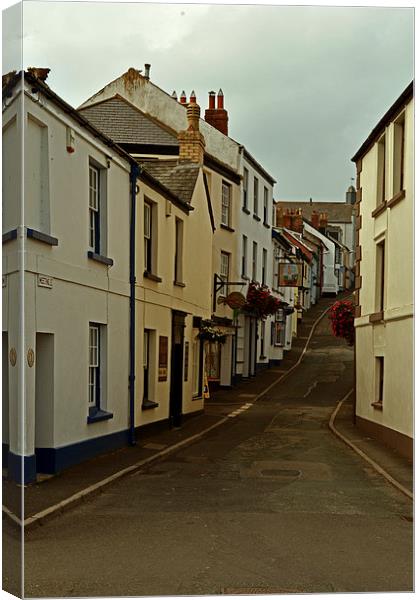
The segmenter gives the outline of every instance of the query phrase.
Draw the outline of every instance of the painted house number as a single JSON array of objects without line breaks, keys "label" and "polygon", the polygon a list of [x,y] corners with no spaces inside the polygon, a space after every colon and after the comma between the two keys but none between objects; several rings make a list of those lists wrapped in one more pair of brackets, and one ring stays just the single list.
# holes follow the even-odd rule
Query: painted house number
[{"label": "painted house number", "polygon": [[50,288],[50,290],[53,286],[53,278],[45,275],[40,275],[39,273],[38,278],[38,286],[41,287]]}]

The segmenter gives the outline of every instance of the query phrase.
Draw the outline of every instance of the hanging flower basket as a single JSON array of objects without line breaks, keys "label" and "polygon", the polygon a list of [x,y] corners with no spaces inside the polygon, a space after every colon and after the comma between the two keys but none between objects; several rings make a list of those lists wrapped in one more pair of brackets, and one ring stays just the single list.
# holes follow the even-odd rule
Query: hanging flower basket
[{"label": "hanging flower basket", "polygon": [[330,319],[333,333],[336,337],[341,337],[347,340],[349,346],[353,346],[355,338],[354,317],[355,308],[353,302],[348,300],[346,301],[338,301],[333,304],[328,313],[329,319]]},{"label": "hanging flower basket", "polygon": [[263,320],[268,316],[277,312],[281,306],[281,300],[272,295],[269,288],[267,286],[253,282],[252,281],[249,285],[246,298],[246,303],[242,308],[243,311],[253,315]]},{"label": "hanging flower basket", "polygon": [[206,340],[206,341],[224,343],[227,336],[220,329],[216,328],[209,322],[202,322],[198,335],[199,339]]}]

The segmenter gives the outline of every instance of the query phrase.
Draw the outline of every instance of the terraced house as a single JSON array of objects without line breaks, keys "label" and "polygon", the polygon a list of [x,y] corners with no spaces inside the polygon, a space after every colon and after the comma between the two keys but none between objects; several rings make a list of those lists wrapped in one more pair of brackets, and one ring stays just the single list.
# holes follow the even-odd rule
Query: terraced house
[{"label": "terraced house", "polygon": [[[199,119],[199,129],[203,142],[203,164],[207,189],[210,196],[215,229],[212,244],[212,273],[211,282],[212,324],[223,333],[225,341],[206,344],[206,369],[210,383],[229,387],[239,378],[254,375],[259,368],[269,365],[270,347],[273,343],[270,331],[270,324],[241,316],[226,305],[224,299],[233,291],[246,292],[250,279],[268,283],[272,281],[273,254],[271,236],[274,180],[243,146],[228,136],[228,114],[224,106],[223,91],[209,92],[209,107],[205,110],[204,119]],[[124,147],[133,156],[165,162],[181,156],[179,132],[187,130],[187,99],[185,92],[169,95],[150,81],[150,65],[145,65],[144,74],[132,68],[84,102],[79,109],[92,123]],[[164,133],[158,135],[149,128],[140,130],[140,123],[146,120],[160,127]],[[192,91],[188,105],[197,103]],[[113,125],[116,119],[120,124],[117,131]]]},{"label": "terraced house", "polygon": [[356,421],[362,429],[390,445],[405,456],[413,457],[413,272],[414,150],[414,118],[413,83],[411,83],[381,119],[353,157],[357,169],[356,298]]}]

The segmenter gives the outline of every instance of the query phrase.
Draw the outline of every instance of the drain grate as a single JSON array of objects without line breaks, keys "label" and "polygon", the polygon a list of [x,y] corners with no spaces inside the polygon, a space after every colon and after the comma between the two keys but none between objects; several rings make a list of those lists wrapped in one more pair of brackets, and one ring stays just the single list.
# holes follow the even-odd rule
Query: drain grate
[{"label": "drain grate", "polygon": [[301,594],[303,591],[295,589],[277,588],[270,588],[254,587],[232,588],[228,587],[222,589],[222,595],[257,595],[280,594]]}]

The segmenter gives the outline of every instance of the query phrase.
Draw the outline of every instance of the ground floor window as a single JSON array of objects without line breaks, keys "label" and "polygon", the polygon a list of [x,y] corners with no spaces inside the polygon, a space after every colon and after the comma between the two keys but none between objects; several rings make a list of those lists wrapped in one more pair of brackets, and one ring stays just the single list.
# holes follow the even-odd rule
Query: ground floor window
[{"label": "ground floor window", "polygon": [[101,329],[100,325],[93,323],[89,323],[89,372],[88,395],[88,404],[89,408],[100,407],[101,396],[100,381],[100,337]]}]

